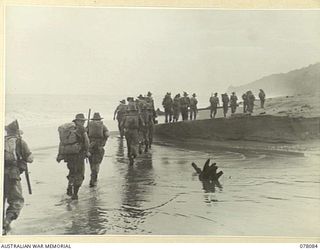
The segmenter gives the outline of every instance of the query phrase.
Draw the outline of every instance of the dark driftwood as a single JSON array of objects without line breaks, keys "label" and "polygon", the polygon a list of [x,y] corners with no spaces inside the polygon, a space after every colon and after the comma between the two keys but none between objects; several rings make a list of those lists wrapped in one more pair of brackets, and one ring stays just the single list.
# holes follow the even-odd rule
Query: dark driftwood
[{"label": "dark driftwood", "polygon": [[218,179],[223,175],[222,171],[217,172],[218,166],[214,163],[210,165],[210,159],[208,159],[205,163],[202,170],[193,162],[191,164],[197,173],[200,181],[201,181],[203,185],[203,189],[207,192],[215,192],[215,188],[217,187],[222,190],[222,186],[220,183]]},{"label": "dark driftwood", "polygon": [[204,181],[218,181],[218,180],[223,174],[222,170],[217,173],[218,166],[217,168],[216,163],[214,163],[210,165],[210,159],[208,159],[205,163],[202,170],[193,162],[192,161],[192,166],[199,175],[199,180]]}]

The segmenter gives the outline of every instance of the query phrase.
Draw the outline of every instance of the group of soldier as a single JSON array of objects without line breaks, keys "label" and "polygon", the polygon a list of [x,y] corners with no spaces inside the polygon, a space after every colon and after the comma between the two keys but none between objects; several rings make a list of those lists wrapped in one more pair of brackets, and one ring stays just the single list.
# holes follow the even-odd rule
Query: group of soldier
[{"label": "group of soldier", "polygon": [[142,151],[147,152],[151,147],[153,140],[153,127],[156,122],[156,114],[154,106],[154,101],[150,90],[145,97],[141,93],[136,99],[132,97],[127,97],[127,104],[125,100],[120,101],[120,103],[115,110],[113,120],[117,119],[118,123],[118,127],[120,134],[121,138],[125,137],[127,143],[128,157],[131,166],[137,156],[137,155],[142,153]]},{"label": "group of soldier", "polygon": [[[68,175],[67,194],[73,200],[77,200],[79,190],[83,183],[85,170],[85,161],[89,161],[91,173],[89,187],[96,187],[100,166],[105,152],[104,148],[110,134],[107,128],[103,123],[99,112],[94,113],[93,117],[90,119],[90,111],[87,119],[83,113],[77,114],[71,123],[66,123],[58,127],[60,141],[59,146],[59,151],[56,159],[59,164],[62,160],[67,163]],[[3,205],[3,234],[6,234],[10,229],[10,225],[13,220],[17,219],[24,204],[24,199],[22,195],[21,179],[20,175],[24,172],[28,173],[27,168],[27,163],[33,163],[33,157],[26,142],[21,138],[22,133],[17,120],[5,126],[6,134],[5,138],[4,163],[4,182]],[[142,153],[144,145],[144,152],[148,152],[151,147],[153,139],[153,126],[156,122],[156,113],[154,107],[154,102],[150,91],[146,96],[139,95],[136,100],[132,97],[127,97],[127,105],[125,100],[121,101],[114,114],[114,119],[117,117],[121,140],[125,136],[127,142],[128,154],[130,165],[132,165],[137,155]],[[6,202],[8,205],[5,210]]]},{"label": "group of soldier", "polygon": [[[180,112],[183,120],[184,121],[189,119],[194,121],[197,117],[198,110],[197,106],[198,102],[195,92],[190,99],[187,92],[183,92],[183,97],[179,93],[173,98],[171,97],[171,93],[167,92],[163,99],[162,104],[164,109],[165,117],[165,123],[177,122],[179,119]],[[229,107],[231,108],[231,113],[234,114],[238,106],[238,98],[233,91],[229,98],[228,93],[221,94],[221,98],[224,118],[227,115]],[[242,95],[243,105],[243,112],[250,114],[253,112],[254,106],[255,97],[250,89]],[[209,100],[210,104],[210,118],[216,118],[217,110],[220,104],[218,93],[212,94]],[[264,91],[260,88],[259,96],[261,104],[261,108],[264,108],[264,104],[266,96]]]},{"label": "group of soldier", "polygon": [[[84,180],[85,161],[89,160],[91,172],[90,187],[96,186],[100,166],[105,152],[104,147],[110,134],[107,128],[103,123],[100,113],[96,112],[90,120],[90,111],[87,119],[82,113],[76,115],[73,121],[60,126],[58,130],[60,138],[59,152],[56,160],[66,162],[69,171],[68,176],[67,195],[74,200],[78,200],[78,192]],[[22,195],[21,180],[20,176],[23,172],[27,172],[27,163],[33,163],[33,157],[26,142],[21,138],[22,132],[17,121],[14,121],[5,127],[6,133],[4,147],[4,177],[3,210],[3,233],[5,234],[10,228],[10,223],[18,217],[24,203],[24,199]],[[125,137],[127,144],[129,163],[132,165],[137,155],[142,153],[144,146],[144,152],[148,152],[153,141],[153,128],[156,123],[156,114],[154,106],[154,102],[151,92],[148,92],[146,96],[139,95],[136,99],[128,96],[127,101],[121,100],[119,105],[114,112],[114,119],[117,119],[121,139]],[[180,112],[183,120],[188,120],[188,112],[190,109],[190,120],[196,119],[197,115],[197,104],[196,93],[190,99],[185,91],[182,98],[179,93],[172,99],[169,91],[165,96],[162,103],[165,110],[165,122],[178,122]],[[235,113],[238,103],[238,99],[234,91],[230,97],[230,99],[226,93],[221,95],[224,118],[227,114],[229,103],[231,108],[231,112]],[[252,91],[248,91],[242,95],[243,103],[243,112],[251,114],[253,110],[255,98]],[[216,93],[210,97],[210,117],[215,118],[219,104],[218,94]],[[264,108],[264,104],[266,95],[261,88],[259,94],[261,108]],[[4,209],[7,201],[8,205],[7,210]]]},{"label": "group of soldier", "polygon": [[[221,96],[223,112],[224,117],[226,117],[228,111],[229,105],[231,109],[231,114],[235,113],[238,106],[239,106],[238,102],[238,98],[235,93],[236,92],[232,92],[232,94],[229,99],[229,97],[227,93],[221,94]],[[247,113],[249,114],[253,113],[255,99],[256,99],[254,95],[251,90],[247,90],[242,96],[243,104],[243,113]],[[218,93],[215,93],[215,94],[211,96],[209,100],[210,104],[210,118],[215,118],[215,117],[217,113],[217,109],[220,104],[218,96],[217,97]],[[265,93],[261,88],[259,94],[259,96],[261,108],[264,108],[264,105],[266,97]]]},{"label": "group of soldier", "polygon": [[[191,120],[195,120],[197,116],[198,110],[197,106],[198,102],[196,98],[196,94],[194,93],[193,92],[192,97],[189,98],[188,93],[183,91],[183,95],[182,98],[180,94],[176,94],[174,98],[171,97],[171,93],[167,92],[162,102],[165,114],[165,123],[176,122],[179,120],[180,112],[181,114],[183,122],[184,121],[189,119],[189,116]],[[188,114],[189,110],[190,112],[190,116]]]},{"label": "group of soldier", "polygon": [[[77,114],[72,122],[61,125],[58,129],[60,137],[59,152],[56,159],[58,163],[63,160],[66,164],[69,172],[67,176],[68,181],[67,190],[67,194],[73,200],[78,200],[78,192],[84,180],[85,166],[85,161],[89,160],[91,175],[89,186],[93,187],[97,185],[97,180],[100,166],[105,152],[104,147],[109,136],[109,132],[107,128],[103,123],[100,115],[97,111],[90,120],[85,118],[84,113]],[[20,175],[24,172],[28,173],[27,163],[33,163],[33,157],[31,152],[28,147],[27,143],[22,138],[22,134],[17,121],[14,121],[5,127],[6,133],[5,139],[4,176],[3,211],[3,234],[5,235],[10,229],[10,225],[13,220],[17,219],[24,204],[24,199],[22,195],[21,179]],[[29,192],[31,195],[31,186],[28,182]],[[5,210],[6,203],[9,204]],[[85,121],[88,121],[86,128]]]}]

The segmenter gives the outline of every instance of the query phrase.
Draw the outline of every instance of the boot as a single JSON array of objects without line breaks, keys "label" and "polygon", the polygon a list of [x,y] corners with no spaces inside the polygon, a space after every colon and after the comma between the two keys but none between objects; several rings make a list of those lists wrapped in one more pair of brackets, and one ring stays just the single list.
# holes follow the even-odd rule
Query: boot
[{"label": "boot", "polygon": [[134,158],[135,157],[131,156],[129,158],[129,164],[131,167],[134,163]]},{"label": "boot", "polygon": [[97,174],[92,174],[91,177],[90,184],[89,182],[89,187],[95,187],[97,184]]},{"label": "boot", "polygon": [[78,193],[80,186],[74,186],[74,192],[71,198],[73,200],[78,200]]},{"label": "boot", "polygon": [[72,188],[74,187],[72,185],[68,185],[67,189],[67,193],[65,193],[69,196],[72,196],[73,192]]},{"label": "boot", "polygon": [[7,214],[7,215],[3,221],[3,235],[7,235],[7,234],[11,229],[10,225],[13,220],[14,220],[14,216],[11,214]]}]

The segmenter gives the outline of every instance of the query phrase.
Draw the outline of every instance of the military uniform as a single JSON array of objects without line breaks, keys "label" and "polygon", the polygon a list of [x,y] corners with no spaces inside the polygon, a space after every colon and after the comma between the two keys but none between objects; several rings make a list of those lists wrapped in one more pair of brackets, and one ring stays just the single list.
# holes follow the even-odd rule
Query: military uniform
[{"label": "military uniform", "polygon": [[217,107],[219,104],[219,98],[217,97],[217,93],[215,93],[215,95],[210,97],[210,118],[215,117],[217,112]]},{"label": "military uniform", "polygon": [[156,122],[156,113],[154,109],[153,99],[151,98],[146,98],[147,104],[147,110],[149,114],[149,119],[151,120],[148,125],[148,134],[149,136],[148,145],[150,149],[153,142],[153,135],[154,125]]},{"label": "military uniform", "polygon": [[197,111],[197,106],[198,100],[197,102],[196,96],[194,93],[193,95],[190,99],[190,120],[194,119],[195,120],[197,115],[198,109]]},{"label": "military uniform", "polygon": [[247,95],[245,92],[242,96],[243,102],[243,112],[246,113],[248,108],[248,100]]},{"label": "military uniform", "polygon": [[173,105],[173,101],[171,97],[171,94],[169,93],[167,93],[163,100],[162,104],[164,108],[165,112],[165,123],[172,122],[172,117]]},{"label": "military uniform", "polygon": [[184,97],[180,98],[180,109],[182,117],[183,122],[184,120],[188,120],[188,109],[190,105],[190,100],[187,93],[185,91],[184,93]]},{"label": "military uniform", "polygon": [[[84,162],[85,158],[89,156],[89,139],[86,130],[83,126],[85,119],[83,114],[77,114],[75,119],[72,121],[75,123],[76,129],[77,142],[81,148],[79,153],[69,154],[64,155],[64,161],[67,162],[67,165],[69,172],[67,177],[68,181],[67,195],[72,196],[72,199],[78,199],[78,192],[83,182],[84,178],[85,168],[85,164]],[[57,158],[58,163],[60,158]]]},{"label": "military uniform", "polygon": [[222,96],[223,108],[224,117],[226,117],[227,111],[228,113],[229,98],[227,94],[226,93],[221,95]]},{"label": "military uniform", "polygon": [[266,97],[265,92],[261,89],[260,88],[259,96],[260,100],[261,108],[264,108],[265,98]]},{"label": "military uniform", "polygon": [[128,109],[127,113],[122,122],[124,128],[128,151],[128,156],[130,161],[130,165],[132,165],[134,160],[137,156],[138,155],[139,137],[139,128],[144,125],[144,124],[137,110],[134,106],[129,106]]},{"label": "military uniform", "polygon": [[[105,152],[104,147],[109,136],[110,135],[108,130],[106,126],[100,121],[104,118],[101,118],[99,113],[95,113],[93,117],[90,122],[91,123],[99,123],[99,126],[101,126],[101,135],[97,136],[91,135],[89,130],[89,137],[90,143],[89,150],[90,154],[89,159],[91,174],[90,187],[96,186],[97,179],[100,168],[100,165],[103,159],[104,155]],[[90,129],[91,126],[89,124],[89,129]]]},{"label": "military uniform", "polygon": [[237,101],[238,99],[234,92],[233,92],[231,96],[230,95],[230,100],[231,112],[233,115],[236,111],[237,105]]},{"label": "military uniform", "polygon": [[147,94],[146,101],[148,104],[148,109],[152,114],[152,118],[154,123],[156,123],[156,119],[157,115],[155,110],[154,101],[152,97],[152,93],[149,91]]},{"label": "military uniform", "polygon": [[176,122],[179,120],[180,110],[180,94],[178,94],[174,97],[173,104],[173,121]]},{"label": "military uniform", "polygon": [[121,138],[123,138],[124,134],[123,128],[121,126],[121,122],[124,116],[125,116],[126,108],[127,110],[127,105],[125,104],[125,100],[122,100],[121,102],[116,109],[114,113],[114,120],[116,115],[116,118],[118,122],[118,127],[120,134]]},{"label": "military uniform", "polygon": [[153,123],[152,114],[148,111],[147,106],[148,105],[143,105],[142,108],[140,115],[141,118],[143,122],[140,127],[139,130],[140,137],[139,146],[139,151],[141,154],[142,150],[142,145],[146,146],[145,147],[144,151],[147,152],[148,152],[149,147],[150,143],[150,134],[152,129],[153,131]]},{"label": "military uniform", "polygon": [[253,112],[254,106],[255,97],[251,91],[248,91],[247,94],[248,106],[247,111],[251,114]]},{"label": "military uniform", "polygon": [[[24,199],[22,193],[21,181],[20,174],[26,170],[26,163],[33,163],[33,157],[31,152],[28,147],[27,143],[21,138],[19,134],[19,130],[17,120],[5,127],[7,132],[7,136],[5,136],[5,141],[11,139],[15,141],[15,152],[13,152],[16,156],[16,160],[8,160],[5,156],[4,167],[4,174],[3,197],[3,230],[4,235],[9,230],[9,226],[12,220],[17,219],[23,207],[24,203]],[[6,201],[9,204],[5,212],[5,205]]]}]

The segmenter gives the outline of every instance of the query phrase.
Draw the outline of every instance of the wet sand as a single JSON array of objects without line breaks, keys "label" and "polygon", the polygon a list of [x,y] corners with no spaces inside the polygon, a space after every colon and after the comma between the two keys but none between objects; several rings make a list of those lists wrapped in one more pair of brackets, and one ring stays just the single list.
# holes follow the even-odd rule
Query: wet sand
[{"label": "wet sand", "polygon": [[[38,145],[33,150],[36,161],[29,166],[33,191],[32,195],[27,194],[26,182],[22,179],[26,203],[19,219],[12,223],[12,235],[23,235],[105,234],[138,235],[199,235],[252,236],[319,236],[320,228],[320,170],[318,165],[320,158],[319,150],[309,152],[303,156],[297,155],[277,154],[271,151],[260,152],[252,149],[232,150],[184,144],[176,145],[159,140],[149,153],[139,156],[134,166],[130,167],[127,159],[125,142],[116,137],[111,137],[107,143],[105,157],[101,166],[98,187],[89,189],[90,167],[86,164],[86,175],[84,183],[80,190],[78,201],[71,201],[66,194],[67,170],[65,162],[58,164],[55,160],[57,147]],[[208,157],[213,159],[224,173],[220,180],[222,187],[207,186],[200,182],[190,163],[194,161],[201,167]],[[25,135],[35,142],[39,140],[26,131]],[[52,144],[57,139],[52,136]]]}]

